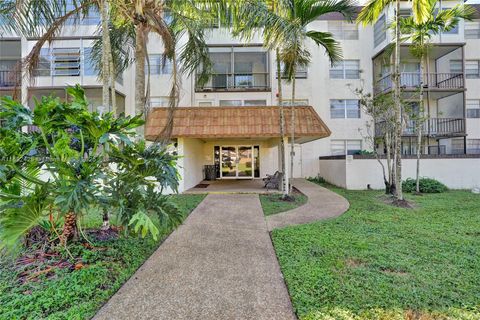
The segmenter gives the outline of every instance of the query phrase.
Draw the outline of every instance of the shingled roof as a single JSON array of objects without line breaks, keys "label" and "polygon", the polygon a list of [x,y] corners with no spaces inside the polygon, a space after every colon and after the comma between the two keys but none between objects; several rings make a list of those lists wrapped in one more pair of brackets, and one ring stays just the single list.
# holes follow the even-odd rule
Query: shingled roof
[{"label": "shingled roof", "polygon": [[[184,137],[197,138],[267,138],[280,137],[279,112],[279,106],[257,106],[253,107],[180,107],[175,110],[172,138]],[[301,143],[329,136],[331,132],[311,106],[297,106],[295,114],[296,119],[295,132],[296,140]],[[154,140],[160,133],[165,125],[167,117],[167,108],[154,108],[147,120],[145,133],[148,140]],[[291,108],[285,106],[286,134],[291,135],[290,125]]]}]

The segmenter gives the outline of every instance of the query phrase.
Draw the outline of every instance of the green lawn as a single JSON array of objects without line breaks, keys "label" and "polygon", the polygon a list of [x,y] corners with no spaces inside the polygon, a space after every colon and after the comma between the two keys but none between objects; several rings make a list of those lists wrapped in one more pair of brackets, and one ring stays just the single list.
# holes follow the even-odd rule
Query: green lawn
[{"label": "green lawn", "polygon": [[348,212],[337,218],[301,226],[290,227],[272,232],[272,237],[279,261],[296,311],[300,319],[443,319],[480,319],[480,196],[464,191],[453,191],[441,194],[408,197],[415,205],[415,209],[401,209],[385,204],[385,196],[376,191],[348,191],[336,188],[331,188],[347,198],[351,205]]},{"label": "green lawn", "polygon": [[[82,257],[82,262],[86,267],[76,271],[58,268],[54,269],[53,273],[49,273],[49,279],[44,276],[38,277],[39,281],[29,281],[24,284],[18,282],[18,273],[7,259],[0,257],[0,301],[0,319],[83,319],[92,317],[96,312],[138,268],[153,252],[172,230],[162,230],[159,241],[155,242],[150,238],[124,237],[106,242],[95,242],[95,249],[88,249],[79,245],[73,245],[70,250],[75,257]],[[186,216],[202,201],[205,195],[174,195],[175,200]],[[94,220],[90,219],[88,224],[92,224]],[[97,219],[100,224],[101,219]]]},{"label": "green lawn", "polygon": [[282,212],[293,209],[306,203],[308,199],[305,195],[299,192],[293,192],[295,201],[285,201],[280,199],[281,195],[277,194],[263,194],[259,195],[261,203],[264,213],[266,216]]}]

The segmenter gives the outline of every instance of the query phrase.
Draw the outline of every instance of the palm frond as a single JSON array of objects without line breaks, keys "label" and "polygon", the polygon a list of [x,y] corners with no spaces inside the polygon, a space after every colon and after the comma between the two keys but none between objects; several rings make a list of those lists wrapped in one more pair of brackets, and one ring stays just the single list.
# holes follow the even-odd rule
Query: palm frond
[{"label": "palm frond", "polygon": [[357,23],[365,25],[373,24],[379,17],[382,12],[386,8],[396,0],[370,0],[362,9],[357,18]]},{"label": "palm frond", "polygon": [[323,47],[329,59],[332,64],[341,60],[342,58],[342,51],[340,45],[334,39],[332,34],[328,32],[312,31],[307,31],[306,36],[315,42],[319,46]]}]

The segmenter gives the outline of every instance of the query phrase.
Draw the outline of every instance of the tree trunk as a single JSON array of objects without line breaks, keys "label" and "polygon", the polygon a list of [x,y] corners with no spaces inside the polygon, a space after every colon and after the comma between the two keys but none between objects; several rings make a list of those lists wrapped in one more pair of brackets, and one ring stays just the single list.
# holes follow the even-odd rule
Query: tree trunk
[{"label": "tree trunk", "polygon": [[[290,156],[290,180],[294,179],[293,178],[294,159],[295,153],[294,147],[295,135],[295,100],[296,80],[296,67],[294,64],[292,74],[293,72],[292,85],[291,107],[291,140],[290,147],[291,145]],[[289,190],[289,194],[291,194],[293,185],[291,181],[290,183]]]},{"label": "tree trunk", "polygon": [[[419,184],[420,178],[420,160],[421,156],[422,134],[422,128],[424,120],[424,85],[428,85],[428,73],[425,75],[424,69],[425,71],[424,58],[422,53],[420,64],[420,71],[421,77],[424,77],[421,82],[420,87],[420,92],[419,96],[420,102],[419,109],[417,117],[417,144],[416,148],[417,152],[416,163],[416,192],[420,194],[420,188]],[[427,82],[422,81],[426,78]]]},{"label": "tree trunk", "polygon": [[[146,103],[145,98],[145,61],[146,57],[145,46],[145,36],[144,29],[143,25],[140,23],[135,26],[135,37],[136,35],[135,44],[135,114],[143,114],[145,117],[145,107]],[[137,129],[137,133],[143,137],[144,133],[144,127],[142,126]]]},{"label": "tree trunk", "polygon": [[109,36],[108,19],[108,5],[107,0],[102,0],[100,3],[101,7],[102,33],[102,105],[105,111],[108,112],[110,107],[110,102],[109,98],[110,94],[109,90],[110,72],[109,55],[111,56],[110,40]]},{"label": "tree trunk", "polygon": [[285,146],[284,142],[285,134],[285,122],[284,117],[283,96],[282,85],[281,64],[279,50],[277,47],[276,52],[276,62],[277,76],[278,98],[278,102],[280,114],[279,122],[280,126],[280,146],[279,146],[281,173],[282,171],[282,179],[281,188],[284,197],[288,195],[289,186],[286,186],[286,182],[285,171],[286,167],[285,160]]},{"label": "tree trunk", "polygon": [[64,219],[64,223],[63,230],[61,236],[61,242],[65,244],[66,243],[73,238],[77,236],[78,233],[76,221],[77,217],[75,213],[74,212],[70,212],[65,215]]},{"label": "tree trunk", "polygon": [[399,26],[400,16],[400,0],[396,0],[395,20],[396,22],[395,31],[396,35],[395,40],[395,50],[394,73],[393,77],[394,91],[394,101],[395,123],[394,149],[395,171],[395,196],[397,200],[402,201],[404,200],[402,186],[402,164],[401,153],[402,131],[402,107],[401,98],[400,59],[400,30]]}]

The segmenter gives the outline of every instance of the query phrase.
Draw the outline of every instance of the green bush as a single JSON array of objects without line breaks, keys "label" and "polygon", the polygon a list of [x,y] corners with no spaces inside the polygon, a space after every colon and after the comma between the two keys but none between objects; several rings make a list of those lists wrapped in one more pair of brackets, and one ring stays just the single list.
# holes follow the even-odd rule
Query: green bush
[{"label": "green bush", "polygon": [[[428,178],[420,178],[419,184],[419,188],[421,193],[441,193],[447,191],[448,189],[444,184],[434,179]],[[411,178],[408,178],[407,180],[402,183],[403,191],[406,192],[415,192],[416,190],[416,180]]]}]

